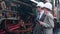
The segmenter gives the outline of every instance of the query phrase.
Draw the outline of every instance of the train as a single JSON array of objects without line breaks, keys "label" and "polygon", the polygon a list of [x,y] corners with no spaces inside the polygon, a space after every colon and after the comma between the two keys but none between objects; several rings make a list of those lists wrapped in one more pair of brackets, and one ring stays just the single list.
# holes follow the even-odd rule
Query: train
[{"label": "train", "polygon": [[[3,34],[14,34],[27,33],[28,34],[28,33],[32,34],[34,28],[36,23],[35,22],[37,12],[36,9],[36,5],[38,5],[30,0],[26,1],[28,0],[2,0],[0,1],[4,4],[1,4],[0,9],[1,7],[0,12],[0,26],[1,24],[0,29],[0,33]],[[57,16],[58,14],[57,19],[57,23],[60,23],[60,9],[59,11],[60,7],[59,5],[60,3],[58,0],[53,1],[55,0],[50,0],[51,4],[52,2],[53,8],[56,6],[57,7],[56,11],[57,9]],[[44,2],[44,0],[35,0],[39,2],[40,1]],[[54,9],[52,10],[54,11]],[[54,12],[52,13],[54,14]],[[57,1],[57,2],[56,3],[56,1]]]}]

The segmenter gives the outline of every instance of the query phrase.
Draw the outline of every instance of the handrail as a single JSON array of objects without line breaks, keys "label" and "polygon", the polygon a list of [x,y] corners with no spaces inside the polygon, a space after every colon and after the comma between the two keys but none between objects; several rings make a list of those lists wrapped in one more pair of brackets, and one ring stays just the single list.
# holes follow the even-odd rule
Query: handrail
[{"label": "handrail", "polygon": [[12,1],[14,2],[22,4],[27,6],[32,7],[32,5],[26,3],[21,1]]}]

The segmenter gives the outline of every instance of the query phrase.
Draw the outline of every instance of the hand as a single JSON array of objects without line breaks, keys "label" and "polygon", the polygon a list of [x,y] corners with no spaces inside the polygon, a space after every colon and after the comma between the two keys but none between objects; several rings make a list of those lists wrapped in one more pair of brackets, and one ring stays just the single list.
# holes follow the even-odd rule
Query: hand
[{"label": "hand", "polygon": [[39,24],[42,25],[44,23],[41,21],[39,21]]}]

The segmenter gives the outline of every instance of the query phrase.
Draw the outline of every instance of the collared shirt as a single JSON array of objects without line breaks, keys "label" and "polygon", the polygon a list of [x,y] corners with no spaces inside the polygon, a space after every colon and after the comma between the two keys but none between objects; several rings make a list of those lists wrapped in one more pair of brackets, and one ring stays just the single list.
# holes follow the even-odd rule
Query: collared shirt
[{"label": "collared shirt", "polygon": [[44,12],[45,11],[41,11],[42,12],[39,12],[37,17],[39,20],[42,16]]},{"label": "collared shirt", "polygon": [[39,20],[41,18],[44,12],[43,10],[41,13],[40,11],[40,15]]}]

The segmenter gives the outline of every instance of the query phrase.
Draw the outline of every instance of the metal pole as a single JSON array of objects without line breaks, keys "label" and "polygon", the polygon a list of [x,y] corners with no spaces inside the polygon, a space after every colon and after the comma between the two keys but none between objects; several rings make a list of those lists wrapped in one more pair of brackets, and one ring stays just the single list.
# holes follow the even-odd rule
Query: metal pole
[{"label": "metal pole", "polygon": [[[57,17],[57,23],[59,20],[59,15],[58,8],[58,4],[57,7],[57,15],[58,19]],[[56,1],[56,3],[57,3],[57,2]]]},{"label": "metal pole", "polygon": [[52,0],[52,4],[53,8],[52,6],[52,13],[54,17],[54,0]]}]

